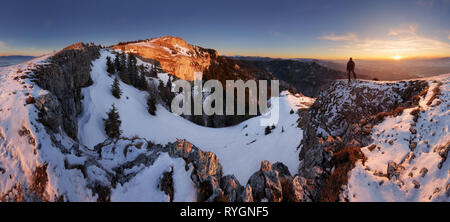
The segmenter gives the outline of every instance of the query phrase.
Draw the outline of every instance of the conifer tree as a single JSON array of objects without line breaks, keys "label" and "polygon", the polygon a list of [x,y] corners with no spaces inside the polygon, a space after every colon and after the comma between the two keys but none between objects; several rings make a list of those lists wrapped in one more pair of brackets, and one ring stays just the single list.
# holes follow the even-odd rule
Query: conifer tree
[{"label": "conifer tree", "polygon": [[114,74],[115,72],[115,68],[113,62],[111,61],[111,57],[107,56],[106,60],[107,58],[106,66],[107,64],[107,72],[110,74]]},{"label": "conifer tree", "polygon": [[151,72],[151,76],[153,77],[157,77],[157,72],[156,65],[152,65]]},{"label": "conifer tree", "polygon": [[112,85],[112,90],[111,88],[112,95],[118,99],[120,99],[122,92],[119,85],[119,81],[117,77],[116,76]]},{"label": "conifer tree", "polygon": [[149,113],[150,114],[154,116],[156,115],[156,102],[155,98],[151,93],[147,98],[147,109]]},{"label": "conifer tree", "polygon": [[267,135],[271,133],[271,129],[268,125],[265,129],[265,135]]},{"label": "conifer tree", "polygon": [[161,98],[167,107],[170,107],[171,105],[171,103],[175,95],[174,94],[171,90],[172,86],[172,84],[170,78],[169,79],[166,86],[165,87],[163,81],[160,80],[160,82],[158,86],[158,90],[160,94]]},{"label": "conifer tree", "polygon": [[139,74],[140,72],[140,74],[145,76],[149,76],[148,71],[147,73],[146,67],[142,64],[137,67],[138,71]]},{"label": "conifer tree", "polygon": [[130,84],[138,88],[137,86],[138,82],[137,62],[136,56],[133,54],[129,54],[127,62],[127,68],[128,78],[130,82]]},{"label": "conifer tree", "polygon": [[107,113],[108,117],[107,119],[103,119],[104,121],[104,128],[106,133],[108,137],[115,139],[118,139],[120,136],[122,132],[120,128],[121,124],[121,122],[119,114],[114,104],[113,104],[109,112]]},{"label": "conifer tree", "polygon": [[119,56],[119,66],[118,70],[120,78],[124,83],[129,84],[130,84],[130,81],[128,73],[127,66],[126,55],[123,53],[122,52]]},{"label": "conifer tree", "polygon": [[138,78],[137,87],[138,89],[143,90],[147,90],[149,86],[144,73],[141,73]]},{"label": "conifer tree", "polygon": [[119,55],[116,55],[114,61],[114,66],[115,70],[119,71],[120,67],[120,60]]}]

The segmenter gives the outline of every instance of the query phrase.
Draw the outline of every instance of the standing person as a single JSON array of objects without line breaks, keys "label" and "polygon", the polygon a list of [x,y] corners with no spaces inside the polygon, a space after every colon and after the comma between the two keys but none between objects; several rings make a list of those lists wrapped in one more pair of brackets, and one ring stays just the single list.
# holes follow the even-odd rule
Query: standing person
[{"label": "standing person", "polygon": [[347,64],[347,69],[349,82],[351,82],[351,73],[353,73],[353,76],[356,81],[356,75],[354,70],[355,68],[355,64],[353,60],[351,59],[353,58],[350,58]]}]

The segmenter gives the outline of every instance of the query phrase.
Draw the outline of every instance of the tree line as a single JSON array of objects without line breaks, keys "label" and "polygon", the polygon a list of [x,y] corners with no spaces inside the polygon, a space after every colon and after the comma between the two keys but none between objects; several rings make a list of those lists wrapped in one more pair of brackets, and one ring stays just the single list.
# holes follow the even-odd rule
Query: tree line
[{"label": "tree line", "polygon": [[[110,56],[107,56],[106,61],[107,71],[109,75],[114,76],[114,80],[111,86],[111,93],[115,98],[120,99],[122,94],[120,87],[119,79],[126,84],[130,85],[140,90],[148,91],[149,94],[147,98],[147,110],[150,115],[156,115],[156,92],[149,87],[146,77],[156,77],[159,69],[154,65],[149,69],[142,64],[137,66],[137,57],[133,54],[129,54],[128,56],[124,53],[117,53],[113,61]],[[108,137],[114,139],[118,139],[122,132],[120,128],[121,124],[120,116],[118,111],[114,104],[113,105],[107,114],[108,118],[104,119],[104,129]],[[157,87],[161,89],[161,86]]]}]

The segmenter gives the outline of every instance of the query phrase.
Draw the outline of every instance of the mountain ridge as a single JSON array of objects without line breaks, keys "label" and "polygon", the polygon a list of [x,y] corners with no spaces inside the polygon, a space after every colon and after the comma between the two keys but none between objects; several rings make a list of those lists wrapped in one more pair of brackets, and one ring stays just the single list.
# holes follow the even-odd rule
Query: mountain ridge
[{"label": "mountain ridge", "polygon": [[[107,72],[107,57],[115,58],[118,54],[112,48],[104,48],[90,44],[75,44],[59,52],[16,65],[0,68],[0,197],[2,201],[267,201],[275,202],[282,201],[448,201],[450,194],[447,157],[449,150],[448,113],[450,74],[416,80],[392,81],[356,80],[349,85],[345,79],[333,80],[315,99],[287,91],[281,92],[280,97],[270,98],[269,103],[274,104],[268,112],[279,112],[279,121],[268,130],[259,124],[263,115],[253,117],[231,126],[219,128],[203,127],[173,114],[158,100],[155,116],[148,113],[146,98],[158,95],[171,79],[169,74],[162,72],[145,78],[152,87],[163,82],[163,88],[155,89],[155,95],[118,80],[123,94],[119,99],[111,95],[111,86],[117,74]],[[113,103],[122,120],[123,135],[117,139],[108,138],[104,131],[103,120]],[[138,59],[138,63],[150,68],[155,65]]]}]

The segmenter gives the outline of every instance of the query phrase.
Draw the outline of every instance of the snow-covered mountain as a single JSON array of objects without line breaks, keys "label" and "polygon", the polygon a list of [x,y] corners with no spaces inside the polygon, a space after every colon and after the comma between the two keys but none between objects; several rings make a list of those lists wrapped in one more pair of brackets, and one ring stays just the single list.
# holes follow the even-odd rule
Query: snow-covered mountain
[{"label": "snow-covered mountain", "polygon": [[[285,91],[278,97],[270,99],[269,104],[280,104],[270,108],[268,113],[248,119],[232,126],[217,128],[201,126],[170,112],[160,95],[173,79],[169,73],[160,72],[155,75],[145,76],[145,80],[154,91],[143,90],[119,80],[120,98],[113,97],[110,88],[118,74],[107,73],[107,56],[114,60],[121,52],[136,52],[118,47],[106,48],[79,43],[55,53],[13,66],[0,68],[0,201],[337,201],[449,201],[449,164],[446,160],[449,149],[449,101],[448,97],[450,74],[426,79],[390,82],[357,81],[349,85],[343,80],[335,81],[315,99]],[[105,132],[104,120],[113,103],[120,115],[122,133],[120,139],[110,139]],[[260,125],[260,119],[276,109],[280,112],[279,120],[270,131]],[[148,113],[147,99],[153,95],[157,100],[155,116]],[[138,57],[137,64],[151,70],[156,63]],[[150,44],[149,40],[126,44],[139,44]]]},{"label": "snow-covered mountain", "polygon": [[121,50],[125,52],[134,53],[142,57],[142,58],[155,60],[161,64],[162,69],[173,74],[179,78],[190,81],[194,81],[194,72],[204,72],[211,64],[214,58],[218,57],[217,51],[196,46],[189,44],[184,40],[178,37],[170,36],[163,37],[133,42],[120,43],[111,47],[115,49]]}]

